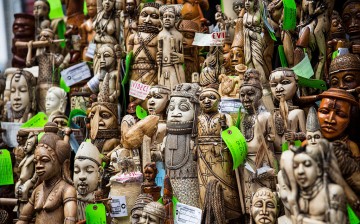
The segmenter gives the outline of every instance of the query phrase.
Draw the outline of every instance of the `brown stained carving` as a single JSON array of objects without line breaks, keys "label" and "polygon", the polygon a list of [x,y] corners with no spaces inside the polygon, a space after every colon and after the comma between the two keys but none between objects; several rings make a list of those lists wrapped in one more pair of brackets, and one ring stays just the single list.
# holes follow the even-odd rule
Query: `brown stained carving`
[{"label": "brown stained carving", "polygon": [[144,168],[144,181],[141,186],[141,192],[143,193],[152,195],[154,201],[158,201],[160,199],[161,195],[160,196],[161,186],[157,186],[155,182],[156,174],[157,176],[158,171],[156,167],[156,163],[155,162],[151,162],[151,163],[146,164]]},{"label": "brown stained carving", "polygon": [[226,73],[225,69],[223,65],[224,60],[223,51],[223,47],[221,46],[211,46],[210,49],[204,62],[202,68],[199,78],[200,83],[199,81],[200,86],[204,87],[209,85],[212,84],[218,83],[218,78],[220,74],[224,74]]},{"label": "brown stained carving", "polygon": [[13,151],[15,158],[15,164],[13,168],[13,171],[15,175],[15,181],[19,178],[21,169],[19,167],[20,162],[22,161],[25,156],[24,147],[29,133],[20,129],[17,134],[17,138],[18,146],[13,149]]},{"label": "brown stained carving", "polygon": [[174,224],[173,204],[172,200],[173,196],[173,190],[171,185],[170,178],[166,175],[164,179],[164,186],[163,201],[165,208],[166,218],[164,224]]},{"label": "brown stained carving", "polygon": [[135,0],[126,0],[125,3],[125,9],[121,17],[124,28],[123,29],[123,39],[124,43],[123,44],[125,47],[125,51],[128,52],[128,48],[129,42],[128,40],[130,35],[137,31],[137,19],[139,15],[138,16],[137,1]]},{"label": "brown stained carving", "polygon": [[177,0],[178,4],[183,4],[183,7],[181,13],[183,19],[186,20],[191,20],[197,23],[200,28],[201,32],[205,32],[208,30],[207,26],[209,25],[207,20],[204,16],[202,12],[202,10],[208,10],[209,8],[209,4],[208,0],[202,0],[198,1],[194,0],[180,0],[182,1],[178,1]]},{"label": "brown stained carving", "polygon": [[83,11],[84,0],[64,0],[64,1],[66,8],[67,21],[67,25],[73,25],[79,27],[80,27],[83,22],[85,18]]},{"label": "brown stained carving", "polygon": [[79,28],[80,33],[81,37],[82,49],[82,59],[85,61],[90,61],[91,59],[86,56],[86,51],[87,53],[89,43],[92,42],[95,35],[95,31],[93,27],[93,20],[96,15],[96,8],[97,4],[96,0],[86,0],[86,5],[88,13],[87,17],[88,16],[89,18],[82,23]]},{"label": "brown stained carving", "polygon": [[344,48],[348,47],[347,45],[349,44],[346,38],[346,35],[342,19],[338,12],[338,11],[333,10],[331,20],[330,33],[330,37],[328,38],[327,45],[327,61],[328,65],[330,65],[332,58],[332,54],[340,48]]},{"label": "brown stained carving", "polygon": [[72,184],[70,177],[70,153],[71,149],[69,144],[64,141],[57,135],[58,129],[54,123],[48,122],[44,128],[45,133],[39,142],[35,150],[34,160],[36,173],[39,179],[38,180],[39,185],[35,188],[28,203],[24,207],[20,214],[18,224],[29,223],[36,212],[36,223],[45,223],[51,220],[55,223],[75,223],[76,219],[76,191]]},{"label": "brown stained carving", "polygon": [[343,5],[342,18],[345,30],[348,35],[352,45],[351,48],[352,53],[356,54],[360,54],[360,25],[359,27],[360,21],[358,16],[357,16],[360,11],[360,4],[358,1],[354,0],[349,0]]}]

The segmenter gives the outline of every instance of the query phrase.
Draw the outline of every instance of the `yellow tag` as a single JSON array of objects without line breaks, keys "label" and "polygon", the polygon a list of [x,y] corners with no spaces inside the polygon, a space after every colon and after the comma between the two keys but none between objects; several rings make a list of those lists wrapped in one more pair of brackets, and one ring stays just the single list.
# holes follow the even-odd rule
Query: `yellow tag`
[{"label": "yellow tag", "polygon": [[236,126],[232,126],[222,132],[221,136],[224,141],[229,149],[233,159],[233,169],[235,169],[243,163],[246,158],[247,154],[247,146],[246,141],[244,137],[240,131]]}]

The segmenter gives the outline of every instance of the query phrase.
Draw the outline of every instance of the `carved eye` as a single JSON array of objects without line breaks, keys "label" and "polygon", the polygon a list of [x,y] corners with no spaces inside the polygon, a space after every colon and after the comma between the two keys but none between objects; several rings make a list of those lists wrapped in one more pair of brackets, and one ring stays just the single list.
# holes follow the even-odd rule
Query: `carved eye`
[{"label": "carved eye", "polygon": [[174,105],[169,105],[168,109],[171,111],[173,111],[175,109]]},{"label": "carved eye", "polygon": [[255,202],[254,206],[257,207],[262,207],[263,206],[263,202],[262,201],[259,201]]},{"label": "carved eye", "polygon": [[270,202],[267,202],[266,205],[268,208],[275,208],[275,207],[274,203]]},{"label": "carved eye", "polygon": [[354,82],[355,79],[353,75],[347,75],[346,77],[345,75],[344,81],[347,82]]},{"label": "carved eye", "polygon": [[[151,14],[151,17],[154,19],[158,19],[159,17],[159,15],[155,13]],[[171,17],[170,16],[170,18],[171,18]]]},{"label": "carved eye", "polygon": [[333,79],[332,77],[330,84],[331,82],[331,86],[336,87],[339,85],[339,81],[338,78],[334,77]]},{"label": "carved eye", "polygon": [[321,108],[317,111],[320,113],[324,114],[328,114],[329,112],[329,110],[325,108]]}]

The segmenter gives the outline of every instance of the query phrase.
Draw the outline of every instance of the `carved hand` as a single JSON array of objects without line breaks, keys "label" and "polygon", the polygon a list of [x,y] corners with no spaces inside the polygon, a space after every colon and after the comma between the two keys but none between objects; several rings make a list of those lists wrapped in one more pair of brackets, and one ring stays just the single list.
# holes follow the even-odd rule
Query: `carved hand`
[{"label": "carved hand", "polygon": [[182,53],[172,52],[170,53],[171,59],[171,63],[174,64],[179,64],[184,62],[184,57]]},{"label": "carved hand", "polygon": [[291,131],[288,131],[284,134],[285,140],[290,141],[294,141],[295,139],[295,133]]}]

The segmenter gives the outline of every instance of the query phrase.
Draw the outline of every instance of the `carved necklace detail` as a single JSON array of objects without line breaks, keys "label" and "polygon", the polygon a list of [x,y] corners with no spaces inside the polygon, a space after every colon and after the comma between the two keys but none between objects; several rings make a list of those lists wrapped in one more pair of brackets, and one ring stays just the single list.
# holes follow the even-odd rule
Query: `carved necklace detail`
[{"label": "carved necklace detail", "polygon": [[274,116],[275,120],[274,118],[276,133],[281,136],[285,133],[284,125],[285,126],[283,118],[281,116],[279,111],[275,111]]},{"label": "carved necklace detail", "polygon": [[252,141],[254,137],[254,133],[255,119],[257,115],[256,113],[251,115],[247,115],[244,117],[243,124],[243,131],[245,136],[244,136],[247,142],[248,142]]}]

